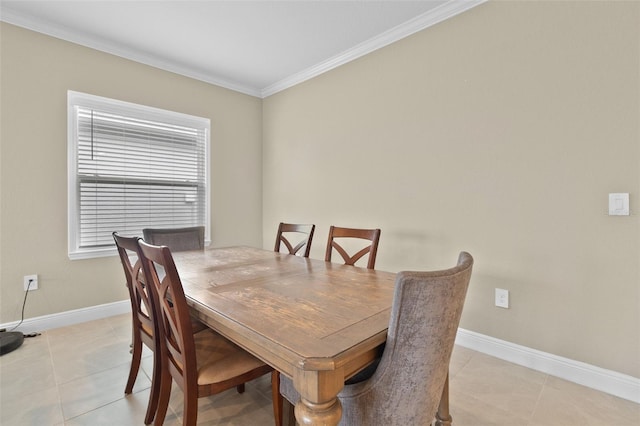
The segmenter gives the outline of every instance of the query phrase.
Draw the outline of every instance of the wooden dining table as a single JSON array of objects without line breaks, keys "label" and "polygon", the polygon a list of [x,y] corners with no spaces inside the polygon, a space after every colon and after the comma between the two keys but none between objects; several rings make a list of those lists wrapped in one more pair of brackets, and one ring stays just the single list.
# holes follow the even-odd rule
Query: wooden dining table
[{"label": "wooden dining table", "polygon": [[[395,274],[316,260],[249,247],[230,247],[193,251],[177,252],[173,254],[188,302],[194,315],[207,325],[291,379],[301,398],[295,409],[296,420],[302,425],[337,425],[343,412],[337,396],[346,380],[375,359],[377,347],[385,341],[393,299]],[[450,424],[447,398],[443,398],[437,417],[440,425]]]}]

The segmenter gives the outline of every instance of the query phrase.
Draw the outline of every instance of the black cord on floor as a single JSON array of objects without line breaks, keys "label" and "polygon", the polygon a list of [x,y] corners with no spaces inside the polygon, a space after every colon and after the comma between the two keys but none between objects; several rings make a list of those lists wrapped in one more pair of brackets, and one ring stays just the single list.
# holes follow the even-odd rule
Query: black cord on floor
[{"label": "black cord on floor", "polygon": [[[24,319],[24,312],[26,304],[27,296],[33,279],[29,279],[28,286],[27,284],[27,288],[25,291],[25,296],[23,302],[21,317],[21,319],[19,323],[10,330],[8,331],[12,332],[13,331],[21,325]],[[27,336],[30,337],[34,337],[32,336]]]}]

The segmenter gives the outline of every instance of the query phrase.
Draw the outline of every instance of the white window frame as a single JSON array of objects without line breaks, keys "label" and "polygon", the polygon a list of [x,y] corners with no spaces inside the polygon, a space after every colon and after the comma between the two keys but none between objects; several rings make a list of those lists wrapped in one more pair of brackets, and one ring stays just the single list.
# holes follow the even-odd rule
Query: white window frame
[{"label": "white window frame", "polygon": [[146,120],[151,120],[178,125],[204,129],[205,139],[205,216],[204,220],[205,232],[205,244],[210,244],[210,184],[209,180],[210,160],[210,123],[209,119],[107,98],[74,91],[68,91],[67,101],[68,130],[68,255],[71,260],[117,255],[115,245],[107,247],[80,247],[79,231],[80,227],[79,213],[80,205],[78,166],[78,138],[77,107],[83,107]]}]

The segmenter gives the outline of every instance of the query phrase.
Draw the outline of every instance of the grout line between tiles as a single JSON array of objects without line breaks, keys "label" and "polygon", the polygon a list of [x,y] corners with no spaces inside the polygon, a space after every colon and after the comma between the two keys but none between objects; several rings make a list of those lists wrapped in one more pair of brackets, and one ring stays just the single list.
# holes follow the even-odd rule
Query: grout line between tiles
[{"label": "grout line between tiles", "polygon": [[539,393],[535,403],[532,411],[529,416],[528,421],[528,426],[530,426],[533,422],[534,417],[537,411],[540,404],[541,399],[548,382],[549,378],[549,374],[545,374],[544,382],[543,382]]}]

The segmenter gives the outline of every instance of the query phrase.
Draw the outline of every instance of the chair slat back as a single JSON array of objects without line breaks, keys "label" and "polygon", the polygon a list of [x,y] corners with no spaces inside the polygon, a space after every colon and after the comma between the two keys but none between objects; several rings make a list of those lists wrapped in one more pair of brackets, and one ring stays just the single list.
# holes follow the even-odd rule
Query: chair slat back
[{"label": "chair slat back", "polygon": [[[301,255],[308,258],[310,251],[315,228],[315,224],[295,224],[283,223],[281,222],[278,228],[274,250],[276,252],[280,252],[281,247],[281,243],[284,244],[290,254],[295,255]],[[294,247],[287,237],[292,238],[296,235],[299,236],[299,234],[303,234],[303,238],[299,240]]]},{"label": "chair slat back", "polygon": [[[152,337],[157,334],[156,328],[157,304],[152,298],[153,296],[145,285],[143,275],[138,242],[140,237],[127,237],[121,236],[114,232],[113,236],[124,271],[129,291],[133,315],[134,327],[140,329],[140,331]],[[131,259],[132,254],[137,259],[132,266]]]},{"label": "chair slat back", "polygon": [[171,375],[176,382],[181,384],[188,383],[197,384],[197,365],[195,353],[195,345],[188,306],[181,282],[170,249],[165,246],[155,246],[140,240],[141,260],[144,273],[148,279],[149,285],[156,294],[159,301],[159,306],[161,334],[160,350],[167,356],[168,368]]},{"label": "chair slat back", "polygon": [[[369,254],[367,265],[367,269],[374,269],[377,255],[377,250],[381,232],[381,229],[359,229],[331,226],[329,233],[325,257],[325,261],[330,262],[332,257],[332,253],[334,249],[340,254],[346,265],[355,265],[356,262],[366,255]],[[335,240],[344,238],[353,239],[361,239],[370,241],[371,243],[351,256],[340,243]]]}]

